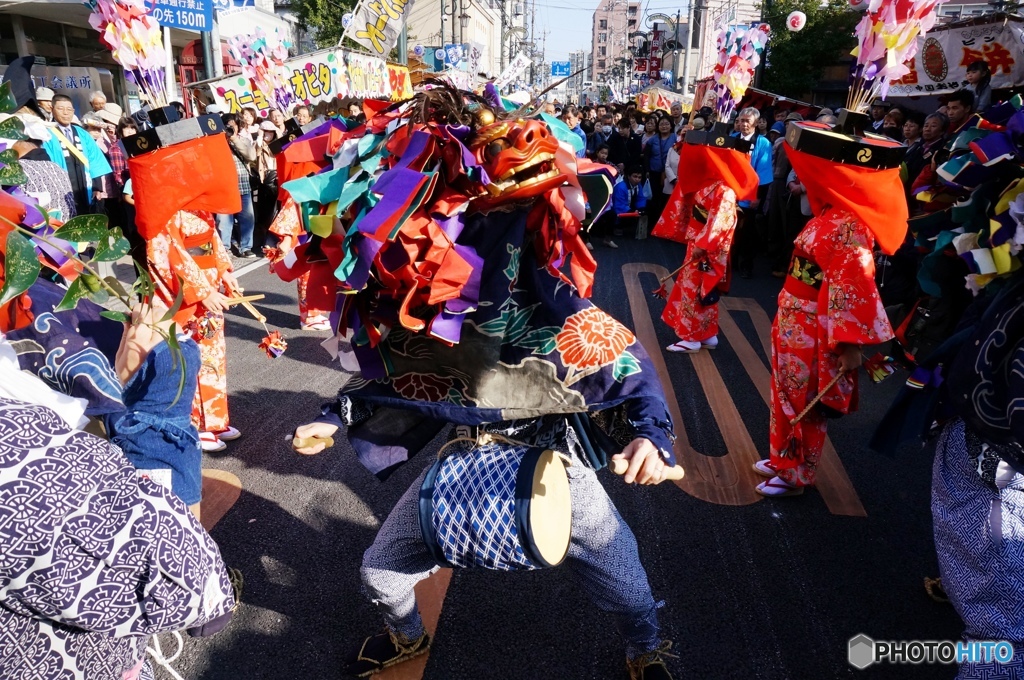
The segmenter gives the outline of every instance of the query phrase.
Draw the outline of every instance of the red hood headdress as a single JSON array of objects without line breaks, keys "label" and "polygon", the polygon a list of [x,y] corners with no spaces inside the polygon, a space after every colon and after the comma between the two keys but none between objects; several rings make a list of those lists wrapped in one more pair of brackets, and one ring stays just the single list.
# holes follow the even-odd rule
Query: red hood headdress
[{"label": "red hood headdress", "polygon": [[850,211],[868,227],[885,253],[892,254],[899,248],[905,238],[909,213],[899,169],[907,147],[890,139],[873,135],[857,136],[844,134],[822,124],[813,122],[791,122],[787,129],[785,151],[800,181],[806,187],[813,214],[818,215],[828,206]]},{"label": "red hood headdress", "polygon": [[724,131],[713,130],[688,132],[680,153],[679,166],[680,170],[675,191],[685,195],[700,190],[714,180],[721,180],[736,192],[738,199],[747,200],[756,198],[759,180],[745,152],[740,149],[739,144],[750,145],[737,138],[728,136]]}]

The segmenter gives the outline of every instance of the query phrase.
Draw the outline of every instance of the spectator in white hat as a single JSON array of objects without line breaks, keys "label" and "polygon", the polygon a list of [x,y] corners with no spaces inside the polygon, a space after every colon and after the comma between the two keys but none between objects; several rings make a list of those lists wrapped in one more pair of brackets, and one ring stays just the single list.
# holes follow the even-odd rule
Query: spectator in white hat
[{"label": "spectator in white hat", "polygon": [[52,108],[52,103],[54,92],[52,89],[45,87],[38,87],[36,90],[36,97],[35,97],[39,107],[44,115],[45,119],[49,121],[53,119]]}]

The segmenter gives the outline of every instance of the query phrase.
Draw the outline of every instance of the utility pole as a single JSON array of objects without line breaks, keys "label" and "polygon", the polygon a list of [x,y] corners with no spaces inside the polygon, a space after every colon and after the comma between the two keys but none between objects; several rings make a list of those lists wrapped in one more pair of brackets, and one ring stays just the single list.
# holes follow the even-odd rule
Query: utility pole
[{"label": "utility pole", "polygon": [[535,60],[536,56],[535,51],[535,27],[536,5],[535,0],[532,0],[531,5],[531,15],[530,19],[531,23],[530,34],[530,41],[531,45],[530,56],[531,60],[530,71],[530,84],[532,88],[536,82],[536,71]]},{"label": "utility pole", "polygon": [[672,76],[671,89],[674,90],[678,85],[679,60],[680,52],[679,36],[680,14],[680,10],[677,9],[676,19],[675,23],[674,40],[675,47],[672,71]]},{"label": "utility pole", "polygon": [[684,56],[683,77],[683,94],[689,93],[690,69],[690,54],[692,43],[692,34],[694,17],[693,4],[693,0],[688,0],[688,9],[686,35],[686,40]]}]

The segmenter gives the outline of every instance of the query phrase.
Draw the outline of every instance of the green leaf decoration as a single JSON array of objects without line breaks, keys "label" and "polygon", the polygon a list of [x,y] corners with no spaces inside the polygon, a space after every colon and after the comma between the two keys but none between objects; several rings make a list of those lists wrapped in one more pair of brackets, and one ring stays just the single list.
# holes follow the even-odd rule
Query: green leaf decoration
[{"label": "green leaf decoration", "polygon": [[106,289],[102,287],[95,291],[90,291],[88,296],[91,301],[98,305],[104,305],[110,300],[110,294]]},{"label": "green leaf decoration", "polygon": [[178,277],[178,291],[171,307],[167,312],[160,320],[161,323],[169,321],[173,319],[180,309],[183,302],[183,295],[185,287],[180,277]]},{"label": "green leaf decoration", "polygon": [[[14,159],[10,160],[0,159],[5,165],[0,170],[0,186],[7,186],[22,185],[27,183],[28,179],[15,153]],[[6,152],[0,156],[6,155]]]},{"label": "green leaf decoration", "polygon": [[12,117],[0,122],[0,138],[11,140],[26,140],[28,138],[24,131],[24,123],[20,118]]},{"label": "green leaf decoration", "polygon": [[99,239],[92,259],[99,262],[110,261],[115,261],[126,255],[130,249],[130,244],[124,236],[120,227],[115,227],[108,230],[103,237]]},{"label": "green leaf decoration", "polygon": [[67,222],[55,232],[55,236],[73,243],[86,242],[99,242],[103,240],[108,232],[107,226],[108,222],[107,217],[102,215],[81,215],[73,218]]},{"label": "green leaf decoration", "polygon": [[100,316],[116,321],[124,323],[128,323],[130,321],[130,317],[126,314],[122,312],[110,310],[105,310],[100,312]]},{"label": "green leaf decoration", "polygon": [[61,301],[54,309],[54,311],[64,311],[74,309],[80,299],[89,296],[90,290],[86,284],[84,276],[79,276],[70,285],[64,297]]},{"label": "green leaf decoration", "polygon": [[3,286],[0,290],[0,304],[5,303],[27,290],[36,281],[41,269],[40,263],[36,255],[35,248],[31,241],[17,231],[11,231],[6,238],[5,274]]},{"label": "green leaf decoration", "polygon": [[123,298],[128,298],[129,294],[121,282],[117,280],[115,276],[108,276],[103,279],[110,288],[119,296]]},{"label": "green leaf decoration", "polygon": [[556,337],[561,329],[556,326],[549,326],[532,330],[515,342],[515,346],[533,350],[531,354],[538,355],[546,355],[555,351],[556,347]]},{"label": "green leaf decoration", "polygon": [[13,113],[17,108],[17,102],[11,90],[11,82],[4,82],[0,87],[0,112],[5,113]]},{"label": "green leaf decoration", "polygon": [[627,377],[641,372],[641,367],[637,358],[628,351],[624,351],[616,360],[613,367],[613,377],[617,382],[621,382]]},{"label": "green leaf decoration", "polygon": [[138,276],[132,287],[133,292],[141,299],[146,300],[150,298],[155,293],[155,288],[151,278],[146,270],[141,267],[136,261],[135,264]]},{"label": "green leaf decoration", "polygon": [[172,323],[168,330],[166,340],[171,351],[173,364],[174,369],[178,371],[179,377],[179,383],[175,397],[171,405],[176,404],[183,392],[185,385],[185,368],[184,359],[177,336],[178,332],[176,323]]}]

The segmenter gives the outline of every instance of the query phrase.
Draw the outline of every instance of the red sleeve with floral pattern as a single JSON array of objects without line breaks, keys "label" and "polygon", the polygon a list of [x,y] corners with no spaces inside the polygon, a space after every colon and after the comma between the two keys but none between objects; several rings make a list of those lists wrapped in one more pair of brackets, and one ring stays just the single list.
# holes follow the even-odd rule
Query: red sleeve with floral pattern
[{"label": "red sleeve with floral pattern", "polygon": [[819,297],[819,316],[828,350],[835,351],[838,344],[871,345],[882,343],[892,338],[893,333],[877,289],[874,278],[873,238],[867,227],[851,215],[844,212],[832,211],[821,217],[833,223],[832,229],[820,232],[823,242],[816,244],[814,257],[825,274]]}]

